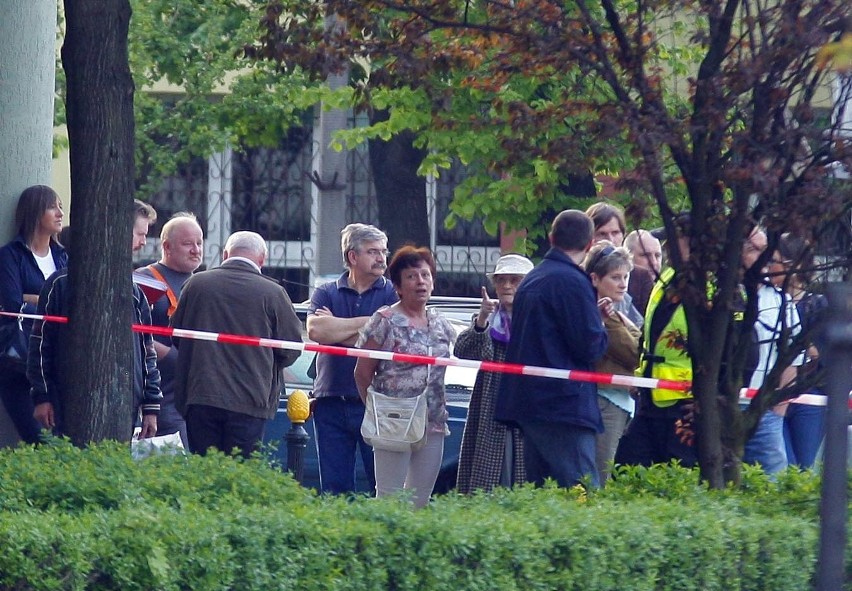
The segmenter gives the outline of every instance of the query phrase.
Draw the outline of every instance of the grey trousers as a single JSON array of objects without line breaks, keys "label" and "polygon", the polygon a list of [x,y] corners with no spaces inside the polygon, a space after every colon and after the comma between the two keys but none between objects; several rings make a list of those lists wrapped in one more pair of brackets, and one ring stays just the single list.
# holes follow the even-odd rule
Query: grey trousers
[{"label": "grey trousers", "polygon": [[402,490],[411,491],[415,507],[422,508],[428,504],[441,466],[445,437],[443,433],[428,432],[426,444],[421,449],[411,452],[397,452],[374,449],[374,456],[377,497],[389,496]]},{"label": "grey trousers", "polygon": [[624,432],[630,419],[630,414],[602,396],[598,396],[598,403],[605,431],[596,435],[596,454],[595,459],[601,486],[610,478],[612,465],[620,439]]}]

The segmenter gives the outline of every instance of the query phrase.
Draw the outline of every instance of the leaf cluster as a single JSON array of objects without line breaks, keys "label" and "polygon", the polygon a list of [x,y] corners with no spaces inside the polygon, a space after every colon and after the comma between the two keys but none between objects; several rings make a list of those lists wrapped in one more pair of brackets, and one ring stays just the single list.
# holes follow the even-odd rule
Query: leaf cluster
[{"label": "leaf cluster", "polygon": [[135,94],[137,154],[137,189],[143,193],[157,188],[160,179],[196,157],[205,158],[228,145],[236,149],[243,147],[278,147],[291,127],[301,125],[318,99],[317,88],[298,72],[285,76],[265,64],[245,59],[242,48],[256,36],[263,5],[259,1],[207,0],[139,0],[134,2],[129,34],[130,62],[137,88],[146,90]]},{"label": "leaf cluster", "polygon": [[[728,260],[733,241],[742,240],[745,229],[735,226],[729,236],[727,218],[746,215],[789,229],[809,229],[837,214],[840,202],[825,190],[824,180],[833,163],[849,158],[849,144],[824,141],[825,126],[816,123],[814,100],[825,76],[814,67],[814,56],[845,12],[845,4],[834,0],[784,1],[770,5],[736,0],[712,4],[683,0],[642,3],[608,0],[598,5],[581,2],[460,2],[441,0],[302,3],[283,0],[271,0],[253,56],[292,71],[300,67],[320,80],[331,73],[353,71],[354,103],[368,109],[381,102],[397,110],[395,132],[408,127],[431,153],[421,172],[436,174],[454,157],[473,170],[470,180],[459,189],[450,219],[480,215],[492,232],[502,222],[514,228],[529,228],[541,212],[565,202],[561,191],[569,175],[588,171],[619,174],[623,191],[636,197],[628,210],[636,223],[655,218],[648,197],[666,218],[685,202],[707,221],[698,232],[705,247],[695,248],[703,286]],[[387,128],[359,131],[357,141],[387,136]],[[394,92],[420,96],[417,102],[387,99]]]},{"label": "leaf cluster", "polygon": [[617,590],[629,586],[640,591],[726,589],[790,591],[808,587],[814,571],[817,527],[812,512],[784,502],[808,497],[814,476],[756,481],[749,491],[710,491],[698,485],[697,472],[671,467],[619,472],[618,479],[602,491],[587,494],[580,489],[523,487],[464,497],[453,494],[434,499],[428,510],[414,511],[405,499],[317,497],[260,459],[244,462],[215,453],[203,458],[164,456],[133,462],[125,445],[102,443],[83,450],[57,444],[35,450],[24,448],[0,452],[0,466],[7,475],[0,487],[0,530],[6,550],[0,558],[0,587],[18,589],[246,589],[287,589],[296,584],[305,589],[520,589]]}]

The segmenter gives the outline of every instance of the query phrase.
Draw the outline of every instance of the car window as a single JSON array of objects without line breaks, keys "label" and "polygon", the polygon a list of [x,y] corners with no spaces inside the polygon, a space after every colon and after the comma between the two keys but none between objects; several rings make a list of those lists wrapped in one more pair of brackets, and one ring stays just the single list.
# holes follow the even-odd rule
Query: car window
[{"label": "car window", "polygon": [[284,380],[287,387],[290,388],[297,386],[312,388],[313,381],[308,375],[308,370],[316,353],[304,350],[292,365],[284,369]]}]

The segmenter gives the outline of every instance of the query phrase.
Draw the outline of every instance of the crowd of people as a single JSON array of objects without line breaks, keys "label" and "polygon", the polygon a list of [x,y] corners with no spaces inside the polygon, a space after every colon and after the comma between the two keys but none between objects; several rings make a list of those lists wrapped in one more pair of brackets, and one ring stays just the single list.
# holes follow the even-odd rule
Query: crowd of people
[{"label": "crowd of people", "polygon": [[[550,249],[538,265],[520,254],[503,254],[487,277],[496,299],[482,286],[480,308],[460,335],[428,302],[433,293],[437,263],[428,248],[407,245],[390,254],[386,234],[372,225],[350,223],[341,232],[342,275],[312,291],[306,326],[308,338],[319,343],[408,354],[471,359],[684,381],[693,379],[686,316],[676,292],[677,271],[663,265],[663,246],[684,261],[689,260],[689,214],[676,217],[677,236],[667,239],[663,231],[627,230],[622,210],[602,201],[584,211],[564,210],[555,217],[549,231]],[[687,467],[697,464],[696,441],[683,436],[682,425],[695,410],[690,392],[662,389],[640,390],[528,375],[480,370],[473,390],[460,452],[457,488],[463,493],[553,478],[561,486],[606,484],[614,464],[650,465],[675,459]],[[322,493],[339,494],[355,492],[358,454],[377,497],[408,491],[416,507],[426,506],[437,479],[448,432],[444,366],[319,353],[316,360],[312,408]],[[210,341],[135,334],[132,394],[139,437],[178,433],[188,450],[202,455],[212,448],[248,456],[256,450],[278,406],[283,368],[295,362],[297,350],[224,345]],[[161,259],[135,271],[162,283],[162,296],[150,302],[134,283],[134,319],[136,323],[301,342],[301,325],[285,289],[261,272],[268,253],[265,239],[253,232],[234,232],[225,243],[220,267],[202,271],[203,230],[193,213],[180,212],[161,226]],[[21,193],[16,211],[17,236],[0,250],[0,306],[7,311],[66,316],[71,299],[67,267],[74,243],[59,237],[63,220],[62,203],[50,187],[34,186]],[[826,302],[808,290],[808,243],[797,237],[784,234],[758,288],[754,344],[743,383],[758,389],[778,356],[779,340],[818,322]],[[63,434],[66,360],[61,345],[67,326],[38,320],[19,323],[30,344],[25,370],[0,373],[1,399],[23,440],[38,444],[44,429]],[[789,465],[812,466],[822,437],[824,408],[806,398],[768,410],[746,446],[744,459],[774,473]],[[402,451],[369,447],[360,433],[371,389],[399,398],[425,397],[428,417],[422,443]],[[135,200],[131,247],[140,250],[157,215],[150,206]],[[783,373],[781,386],[819,366],[819,342],[812,343]],[[742,256],[743,273],[752,268],[766,247],[766,234],[756,226],[746,240]],[[741,322],[746,300],[734,303],[733,322]],[[3,317],[0,326],[19,321]]]}]

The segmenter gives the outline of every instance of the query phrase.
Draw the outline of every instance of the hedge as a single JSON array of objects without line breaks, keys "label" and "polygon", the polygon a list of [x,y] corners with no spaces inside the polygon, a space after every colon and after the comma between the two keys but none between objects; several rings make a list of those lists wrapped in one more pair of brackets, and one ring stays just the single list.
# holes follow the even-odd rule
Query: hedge
[{"label": "hedge", "polygon": [[[753,477],[752,491],[719,493],[700,488],[693,472],[675,468],[646,472],[625,472],[604,491],[588,496],[577,490],[520,488],[470,496],[448,495],[435,499],[426,510],[415,511],[402,499],[319,497],[261,459],[242,461],[216,454],[205,457],[158,457],[135,463],[124,446],[106,443],[83,450],[63,445],[34,449],[23,447],[0,453],[0,589],[150,590],[485,590],[680,591],[745,590],[800,591],[811,587],[816,565],[817,527],[812,510],[779,510],[788,497],[798,504],[817,478],[799,475],[776,483]],[[650,485],[640,490],[642,478]]]}]

